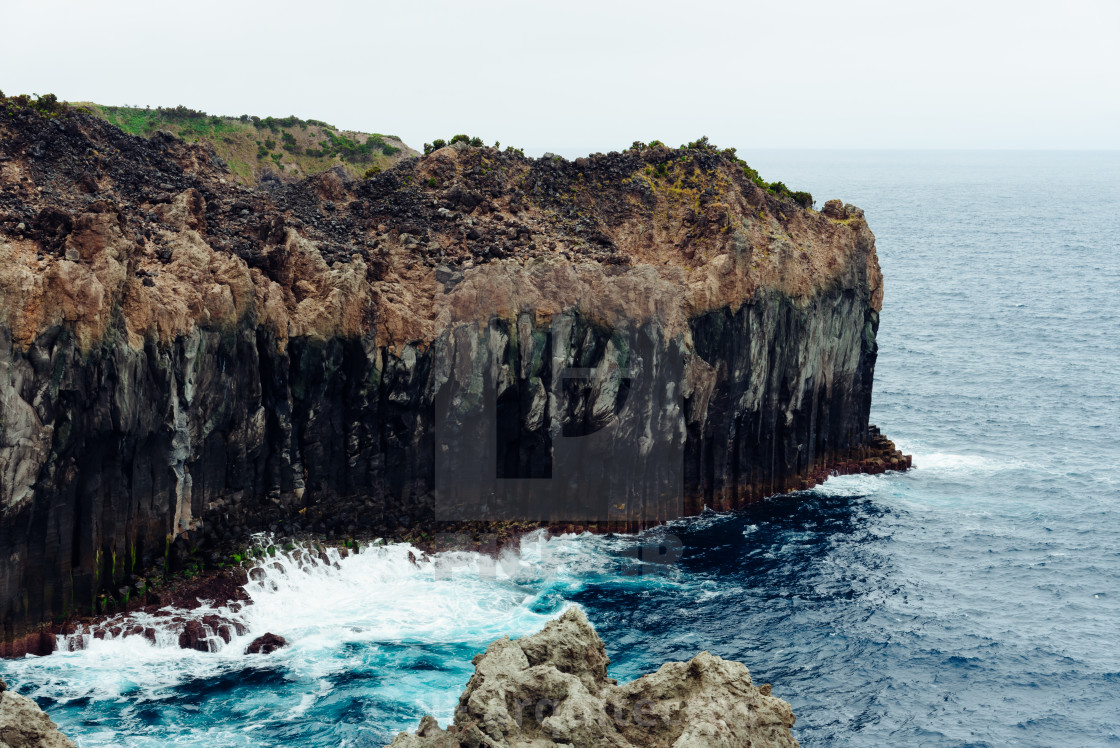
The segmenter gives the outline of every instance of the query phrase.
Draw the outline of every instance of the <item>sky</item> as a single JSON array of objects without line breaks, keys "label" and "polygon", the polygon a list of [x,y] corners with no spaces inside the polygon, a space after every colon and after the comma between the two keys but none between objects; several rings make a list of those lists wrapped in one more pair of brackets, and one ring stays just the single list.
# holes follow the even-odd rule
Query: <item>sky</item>
[{"label": "sky", "polygon": [[611,2],[507,2],[495,0],[366,2],[116,1],[0,0],[0,89],[7,94],[53,92],[64,100],[148,106],[184,105],[213,114],[295,115],[323,120],[341,128],[398,135],[414,147],[461,132],[539,153],[548,150],[567,155],[624,149],[633,141],[658,139],[674,146],[706,134],[715,143],[745,151],[771,148],[1120,149],[1120,3],[1116,0],[979,0],[912,3],[902,0]]}]

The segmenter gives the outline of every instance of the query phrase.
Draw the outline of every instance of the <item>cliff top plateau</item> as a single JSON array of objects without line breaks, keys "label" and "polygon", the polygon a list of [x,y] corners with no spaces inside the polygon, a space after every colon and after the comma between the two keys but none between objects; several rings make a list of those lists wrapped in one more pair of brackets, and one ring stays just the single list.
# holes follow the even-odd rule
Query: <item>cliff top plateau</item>
[{"label": "cliff top plateau", "polygon": [[419,155],[396,136],[342,130],[320,120],[299,118],[293,115],[282,117],[260,117],[243,114],[237,117],[212,115],[180,105],[172,108],[112,106],[83,102],[75,106],[118,127],[129,134],[150,137],[163,133],[174,135],[187,142],[208,144],[232,174],[232,181],[249,186],[258,186],[272,182],[297,180],[338,167],[353,177],[375,174],[400,160]]}]

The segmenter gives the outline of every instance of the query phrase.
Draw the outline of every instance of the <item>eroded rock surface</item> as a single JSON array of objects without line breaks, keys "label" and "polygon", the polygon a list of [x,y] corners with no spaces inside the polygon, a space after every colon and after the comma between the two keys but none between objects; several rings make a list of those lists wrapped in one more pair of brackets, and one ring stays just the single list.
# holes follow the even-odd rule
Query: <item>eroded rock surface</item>
[{"label": "eroded rock surface", "polygon": [[45,714],[33,700],[6,689],[4,682],[0,679],[0,748],[76,748],[76,744],[64,736],[53,721]]},{"label": "eroded rock surface", "polygon": [[553,745],[623,748],[656,747],[792,748],[798,745],[790,730],[796,720],[788,703],[770,694],[770,686],[754,687],[746,666],[702,652],[687,662],[672,662],[628,684],[620,685],[606,675],[607,656],[603,644],[581,611],[574,608],[536,634],[514,641],[507,638],[496,641],[473,660],[476,670],[460,698],[453,724],[445,731],[428,715],[415,734],[402,733],[392,742],[392,748],[526,748]]}]

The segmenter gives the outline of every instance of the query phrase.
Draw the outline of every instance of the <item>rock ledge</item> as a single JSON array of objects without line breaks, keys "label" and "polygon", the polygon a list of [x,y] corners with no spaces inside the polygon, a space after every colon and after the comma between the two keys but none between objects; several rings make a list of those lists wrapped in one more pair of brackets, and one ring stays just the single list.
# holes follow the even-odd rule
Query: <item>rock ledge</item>
[{"label": "rock ledge", "polygon": [[789,748],[799,746],[790,729],[796,720],[789,703],[770,695],[770,685],[755,687],[745,665],[703,652],[687,662],[667,662],[656,672],[621,686],[607,676],[608,659],[602,642],[580,609],[572,608],[537,634],[512,641],[507,637],[496,641],[473,660],[476,670],[460,698],[453,725],[443,731],[432,717],[424,716],[415,734],[400,733],[390,748],[543,748],[552,744],[591,747],[699,746]]}]

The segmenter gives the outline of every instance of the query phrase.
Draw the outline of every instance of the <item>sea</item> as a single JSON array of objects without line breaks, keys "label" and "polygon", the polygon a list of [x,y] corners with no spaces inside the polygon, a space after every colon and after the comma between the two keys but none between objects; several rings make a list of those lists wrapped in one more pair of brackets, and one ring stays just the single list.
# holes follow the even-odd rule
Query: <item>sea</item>
[{"label": "sea", "polygon": [[[79,746],[382,746],[430,712],[445,726],[472,671],[470,659],[496,637],[529,635],[573,605],[582,607],[605,641],[613,677],[625,681],[704,651],[745,663],[755,680],[792,704],[801,746],[1120,746],[1120,200],[1120,152],[910,151],[739,151],[765,177],[814,194],[818,204],[837,196],[866,210],[886,280],[871,419],[915,461],[911,472],[832,478],[813,490],[777,497],[735,513],[706,512],[635,536],[531,536],[499,559],[457,552],[411,563],[407,545],[373,545],[326,565],[298,549],[273,556],[248,589],[255,603],[238,613],[250,633],[210,653],[180,650],[170,635],[92,641],[82,650],[0,663],[0,674],[16,691],[33,697]],[[287,637],[291,646],[269,655],[244,656],[244,644],[266,630]],[[661,564],[643,563],[637,548],[676,548]]]}]

